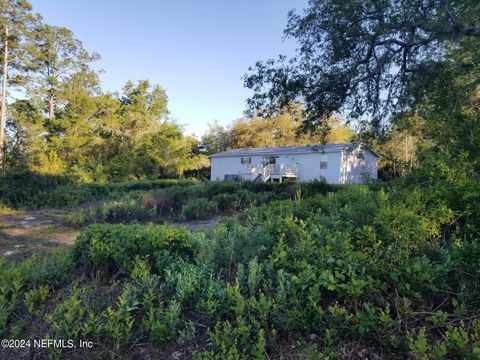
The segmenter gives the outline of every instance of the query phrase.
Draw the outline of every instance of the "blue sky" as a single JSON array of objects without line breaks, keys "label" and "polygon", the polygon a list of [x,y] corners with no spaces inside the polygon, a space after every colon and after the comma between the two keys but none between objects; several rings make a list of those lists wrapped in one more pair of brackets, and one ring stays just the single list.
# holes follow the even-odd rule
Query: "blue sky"
[{"label": "blue sky", "polygon": [[120,90],[127,80],[147,79],[165,88],[169,98],[169,108],[174,118],[184,125],[188,134],[202,135],[208,123],[215,119],[226,125],[243,114],[246,100],[251,93],[243,87],[242,75],[258,60],[265,60],[281,54],[293,54],[296,44],[291,40],[283,41],[283,31],[287,22],[287,12],[292,9],[300,10],[306,7],[307,0],[170,0],[166,1],[142,0],[31,0],[34,10],[42,15],[47,23],[71,29],[89,51],[101,53],[102,59],[94,67],[105,71],[101,76],[103,89],[109,91]]}]

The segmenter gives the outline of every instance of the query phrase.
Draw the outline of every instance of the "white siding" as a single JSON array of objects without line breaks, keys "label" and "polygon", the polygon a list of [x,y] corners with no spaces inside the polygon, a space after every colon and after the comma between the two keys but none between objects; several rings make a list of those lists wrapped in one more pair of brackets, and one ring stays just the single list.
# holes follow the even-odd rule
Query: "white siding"
[{"label": "white siding", "polygon": [[[227,175],[234,175],[232,174],[242,175],[245,165],[241,163],[242,156],[227,156],[228,157],[215,157],[211,158],[211,181],[223,181],[226,174]],[[244,157],[250,157],[252,166],[263,163],[263,156],[243,156]]]},{"label": "white siding", "polygon": [[[277,164],[284,164],[299,165],[298,181],[309,181],[319,179],[324,179],[331,184],[360,183],[364,181],[366,177],[373,179],[377,179],[377,156],[369,149],[361,145],[357,145],[351,150],[344,149],[340,151],[322,153],[321,151],[315,152],[291,154],[275,155]],[[211,181],[221,181],[225,179],[225,175],[237,175],[246,180],[252,180],[249,176],[244,174],[245,164],[242,164],[242,156],[221,156],[211,158]],[[262,164],[264,160],[264,155],[244,156],[251,158],[251,166]],[[321,170],[320,161],[326,157],[327,163],[327,168]],[[358,156],[361,151],[363,154],[363,158]]]},{"label": "white siding", "polygon": [[[340,179],[340,183],[344,184],[347,183],[362,183],[366,178],[377,179],[377,158],[369,149],[365,149],[360,146],[356,146],[352,151],[342,151],[342,165],[340,171],[341,174]],[[357,156],[363,151],[363,159]]]},{"label": "white siding", "polygon": [[307,154],[301,154],[293,156],[295,159],[295,163],[299,163],[299,181],[309,181],[323,178],[330,183],[339,183],[340,156],[340,152],[324,153],[327,157],[327,169],[320,169],[321,152],[314,152]]},{"label": "white siding", "polygon": [[[339,183],[340,179],[340,152],[324,153],[327,157],[327,169],[320,169],[321,152],[312,152],[312,153],[288,155],[275,155],[277,164],[299,164],[299,181],[309,181],[323,178],[330,183]],[[223,181],[226,175],[234,174],[241,175],[245,166],[241,162],[241,156],[228,156],[224,157],[215,157],[211,158],[211,181]],[[251,162],[252,166],[263,163],[264,156],[251,156]]]},{"label": "white siding", "polygon": [[211,158],[211,181],[220,181],[224,180],[224,176],[227,174],[240,174],[243,166],[240,162],[241,162],[240,158],[228,157],[217,157],[215,158]]}]

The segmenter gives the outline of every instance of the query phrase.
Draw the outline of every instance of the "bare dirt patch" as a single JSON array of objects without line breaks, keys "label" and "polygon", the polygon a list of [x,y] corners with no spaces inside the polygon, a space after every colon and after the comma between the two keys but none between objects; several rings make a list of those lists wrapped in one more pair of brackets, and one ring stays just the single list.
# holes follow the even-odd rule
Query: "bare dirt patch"
[{"label": "bare dirt patch", "polygon": [[58,209],[49,209],[45,210],[38,210],[25,212],[21,212],[17,214],[0,216],[0,257],[18,260],[28,257],[34,254],[39,255],[48,253],[59,247],[65,247],[71,245],[78,234],[78,230],[63,226],[63,217],[68,213],[64,210]]}]

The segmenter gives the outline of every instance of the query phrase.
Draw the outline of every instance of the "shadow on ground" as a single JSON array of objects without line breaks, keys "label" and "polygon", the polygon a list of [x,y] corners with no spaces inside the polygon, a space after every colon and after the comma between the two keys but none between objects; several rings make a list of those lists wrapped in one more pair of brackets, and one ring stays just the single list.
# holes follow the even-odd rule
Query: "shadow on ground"
[{"label": "shadow on ground", "polygon": [[65,212],[54,209],[49,210],[34,211],[4,216],[0,216],[0,257],[15,260],[21,260],[33,255],[41,255],[46,254],[57,248],[70,246],[74,241],[79,231],[62,225]]}]

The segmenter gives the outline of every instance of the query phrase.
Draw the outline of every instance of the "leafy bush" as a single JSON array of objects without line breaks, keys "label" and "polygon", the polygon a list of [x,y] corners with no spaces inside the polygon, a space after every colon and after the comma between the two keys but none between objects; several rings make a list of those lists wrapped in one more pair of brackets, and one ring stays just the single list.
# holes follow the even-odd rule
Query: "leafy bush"
[{"label": "leafy bush", "polygon": [[125,222],[123,223],[142,221],[152,221],[159,220],[155,208],[147,208],[140,204],[136,198],[130,199],[128,198],[124,200],[105,202],[87,207],[66,217],[65,222],[67,225],[76,226],[82,226],[86,224],[97,223],[110,223]]},{"label": "leafy bush", "polygon": [[[320,183],[311,185],[290,184],[278,187],[236,184],[204,186],[200,198],[173,190],[172,198],[182,198],[182,213],[190,218],[204,216],[206,208],[223,212],[247,209],[204,233],[192,233],[187,230],[161,226],[96,224],[83,229],[68,256],[57,255],[49,260],[33,259],[12,267],[1,267],[5,275],[3,295],[2,320],[4,333],[30,335],[29,323],[42,324],[50,336],[80,336],[100,342],[113,352],[127,356],[135,339],[171,353],[181,350],[197,358],[263,358],[276,355],[286,348],[298,357],[316,354],[326,357],[339,357],[358,351],[372,358],[380,358],[386,354],[393,358],[474,358],[480,351],[480,321],[478,314],[480,287],[478,229],[473,220],[464,227],[464,214],[440,197],[438,190],[425,191],[415,188],[372,186],[345,186],[327,194],[305,195],[324,189]],[[22,325],[14,314],[26,313],[27,325]],[[47,311],[47,317],[42,320],[37,309]]]},{"label": "leafy bush", "polygon": [[[277,199],[288,198],[292,196],[292,186],[282,187],[277,192],[277,187],[270,184],[263,185],[268,191],[259,192],[255,193],[244,188],[252,185],[221,183],[213,183],[195,184],[181,183],[165,189],[156,190],[144,193],[133,191],[124,195],[119,199],[111,201],[94,204],[68,217],[66,221],[67,225],[80,226],[86,224],[107,222],[111,223],[120,222],[149,221],[157,221],[163,218],[182,218],[186,220],[208,219],[218,212],[227,213],[243,210],[255,204],[264,204]],[[257,191],[261,188],[257,186]]]},{"label": "leafy bush", "polygon": [[15,208],[28,201],[37,194],[43,191],[50,191],[60,186],[65,186],[73,182],[69,179],[64,177],[41,175],[29,172],[22,172],[24,173],[13,174],[5,176],[1,176],[0,187],[0,202],[4,205]]},{"label": "leafy bush", "polygon": [[224,193],[222,194],[214,195],[213,200],[216,204],[218,210],[224,213],[231,213],[236,211],[240,208],[239,199],[239,195],[236,193],[230,194]]},{"label": "leafy bush", "polygon": [[20,292],[23,286],[23,278],[21,270],[8,264],[0,259],[0,271],[2,275],[0,279],[0,335],[4,335],[7,329],[7,325],[17,305],[20,296]]},{"label": "leafy bush", "polygon": [[181,215],[183,219],[190,220],[202,220],[211,218],[217,211],[215,203],[211,201],[204,198],[192,200],[185,204],[182,208]]},{"label": "leafy bush", "polygon": [[[231,213],[238,210],[243,210],[253,205],[259,205],[268,203],[275,200],[292,199],[295,197],[299,189],[304,189],[305,197],[310,197],[320,193],[337,190],[340,187],[321,182],[314,181],[305,184],[291,183],[274,184],[270,183],[248,182],[210,182],[188,186],[174,186],[164,190],[153,191],[144,195],[142,199],[142,204],[148,208],[156,208],[159,215],[166,216],[173,216],[182,211],[182,208],[190,202],[193,202],[187,206],[192,207],[196,206],[194,200],[205,199],[213,201],[216,205],[219,211],[225,213]],[[204,200],[199,201],[206,205]],[[194,213],[192,220],[196,218]]]},{"label": "leafy bush", "polygon": [[156,189],[161,189],[175,186],[176,188],[181,189],[186,186],[192,185],[198,182],[194,180],[175,180],[171,179],[144,181],[135,181],[105,184],[79,184],[67,178],[42,175],[34,173],[24,173],[2,177],[0,183],[0,204],[14,208],[34,208],[68,206],[74,206],[84,202],[108,197],[113,198],[122,197],[127,193],[152,191]]},{"label": "leafy bush", "polygon": [[62,287],[71,282],[75,275],[74,272],[74,266],[69,255],[64,251],[59,250],[47,257],[31,257],[22,264],[25,282],[31,287],[35,288],[43,285],[47,285],[56,288]]},{"label": "leafy bush", "polygon": [[111,274],[119,270],[130,268],[133,264],[135,254],[142,257],[152,256],[151,260],[158,252],[167,251],[172,255],[183,257],[192,257],[196,251],[196,245],[194,237],[186,230],[163,226],[119,225],[92,225],[83,229],[78,237],[72,252],[73,260],[77,265]]},{"label": "leafy bush", "polygon": [[48,286],[44,285],[32,289],[25,294],[24,302],[27,313],[30,317],[35,317],[33,316],[39,317],[42,313],[42,305],[44,304],[49,292]]}]

